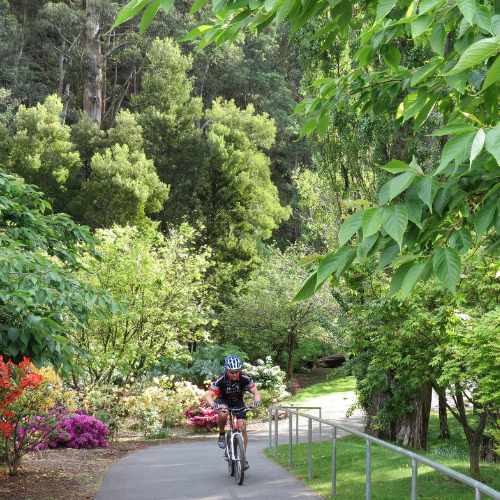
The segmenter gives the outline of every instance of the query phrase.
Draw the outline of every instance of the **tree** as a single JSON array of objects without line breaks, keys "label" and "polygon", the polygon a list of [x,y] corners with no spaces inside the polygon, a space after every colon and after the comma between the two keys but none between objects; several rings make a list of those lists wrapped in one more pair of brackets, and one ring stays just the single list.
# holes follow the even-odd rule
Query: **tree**
[{"label": "tree", "polygon": [[90,359],[79,358],[90,383],[109,382],[118,377],[127,381],[146,372],[157,364],[162,356],[176,357],[186,342],[207,339],[211,312],[206,300],[208,289],[204,276],[210,257],[210,250],[206,248],[194,252],[193,243],[195,230],[185,225],[166,238],[151,227],[141,231],[131,227],[115,227],[97,232],[103,243],[101,248],[102,258],[100,263],[87,258],[85,262],[93,273],[81,277],[94,285],[98,284],[127,301],[128,314],[120,313],[110,318],[94,318],[85,330],[75,331],[72,336],[74,343],[90,354]]},{"label": "tree", "polygon": [[[272,23],[279,24],[288,16],[294,33],[312,19],[320,15],[324,26],[314,37],[325,36],[325,49],[339,36],[346,37],[351,26],[361,30],[360,47],[355,56],[356,63],[347,75],[317,80],[318,95],[304,100],[295,111],[308,113],[310,117],[301,132],[308,134],[316,129],[321,136],[329,127],[331,110],[351,108],[396,120],[398,127],[408,121],[418,131],[433,110],[439,110],[446,124],[435,135],[451,137],[446,143],[437,169],[426,173],[415,161],[410,164],[394,159],[384,168],[397,175],[380,188],[378,203],[353,215],[344,223],[339,241],[342,247],[357,233],[356,242],[321,260],[318,271],[311,275],[298,298],[309,296],[331,275],[340,269],[338,263],[345,257],[352,263],[359,245],[381,244],[384,258],[390,255],[389,263],[402,251],[413,257],[399,267],[393,278],[393,291],[408,295],[418,280],[433,274],[453,293],[460,276],[462,251],[481,244],[486,233],[486,243],[495,244],[499,230],[497,220],[499,193],[492,185],[500,160],[497,146],[499,134],[498,81],[500,63],[495,59],[500,49],[498,34],[498,4],[490,0],[478,5],[471,0],[457,3],[442,0],[435,3],[422,2],[419,7],[410,0],[368,2],[354,15],[352,0],[308,2],[304,9],[303,3],[249,1],[214,3],[216,24],[196,28],[185,39],[203,36],[202,46],[234,39],[242,29],[258,34]],[[396,41],[403,36],[414,43],[429,47],[430,57],[414,67],[404,67]],[[145,4],[131,2],[119,13],[117,24],[139,12]],[[496,232],[490,235],[487,231],[493,226]],[[195,4],[192,14],[202,5]]]},{"label": "tree", "polygon": [[240,109],[231,101],[226,104],[219,99],[213,103],[211,110],[207,110],[205,114],[208,124],[206,137],[209,150],[209,156],[198,193],[201,200],[207,243],[214,251],[214,256],[218,261],[230,263],[241,268],[238,272],[240,278],[244,278],[258,264],[257,240],[271,237],[271,230],[276,228],[279,222],[289,217],[289,208],[280,206],[277,194],[277,190],[270,180],[269,160],[262,150],[268,148],[273,144],[275,132],[274,122],[265,115],[255,115],[253,105],[248,105],[245,111]]},{"label": "tree", "polygon": [[67,187],[74,179],[80,167],[79,162],[79,156],[70,140],[70,131],[68,127],[61,124],[62,103],[60,99],[55,96],[48,96],[44,103],[28,109],[24,105],[20,106],[15,118],[16,132],[12,138],[7,142],[9,151],[5,168],[8,172],[21,176],[27,183],[39,186],[43,191],[56,212],[61,211],[67,200],[65,194]]},{"label": "tree", "polygon": [[307,340],[338,341],[325,326],[334,322],[334,317],[337,313],[335,303],[331,295],[325,290],[308,301],[292,304],[291,300],[303,277],[303,271],[294,265],[301,250],[292,246],[283,253],[276,248],[266,247],[267,256],[262,266],[254,273],[249,281],[239,287],[231,305],[226,307],[221,315],[221,326],[226,341],[236,342],[252,359],[264,359],[269,355],[286,370],[287,378],[292,378],[295,349]]},{"label": "tree", "polygon": [[34,363],[41,364],[51,363],[66,376],[75,365],[73,359],[76,351],[85,356],[70,340],[67,333],[69,328],[77,329],[82,328],[90,317],[97,315],[103,318],[122,307],[99,288],[89,285],[75,277],[76,270],[81,268],[80,258],[87,254],[97,257],[95,249],[98,242],[87,229],[76,225],[67,215],[44,215],[44,211],[51,208],[39,192],[8,175],[0,172],[0,198],[3,206],[0,216],[0,280],[2,284],[0,292],[0,355],[6,359],[19,360],[28,355]]},{"label": "tree", "polygon": [[154,159],[157,172],[161,181],[171,186],[170,196],[161,215],[162,226],[165,231],[170,224],[180,224],[187,217],[188,222],[195,223],[200,216],[198,198],[196,193],[206,153],[206,146],[201,139],[201,132],[195,125],[203,116],[201,99],[191,97],[192,85],[186,74],[192,65],[192,56],[184,56],[173,40],[168,38],[164,40],[157,39],[153,42],[148,55],[148,68],[143,77],[141,91],[132,97],[131,101],[138,122],[143,129],[144,147],[147,156]]}]

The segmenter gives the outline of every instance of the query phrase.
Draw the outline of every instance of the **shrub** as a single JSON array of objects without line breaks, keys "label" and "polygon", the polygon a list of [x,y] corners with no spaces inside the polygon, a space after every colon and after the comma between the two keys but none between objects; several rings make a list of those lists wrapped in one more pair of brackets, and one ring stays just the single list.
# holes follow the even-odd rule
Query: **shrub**
[{"label": "shrub", "polygon": [[184,415],[188,420],[188,425],[198,430],[210,431],[217,428],[217,412],[208,406],[204,398],[200,397],[196,403],[184,411]]},{"label": "shrub", "polygon": [[105,436],[110,432],[105,424],[93,416],[87,415],[78,410],[64,418],[56,429],[59,433],[57,437],[51,441],[50,446],[55,448],[58,444],[62,444],[68,447],[78,449],[82,448],[89,449],[102,446],[103,447],[110,446]]},{"label": "shrub", "polygon": [[260,391],[265,390],[275,395],[273,396],[280,399],[282,399],[290,394],[286,390],[284,380],[285,376],[285,372],[282,371],[279,366],[273,366],[271,357],[267,355],[265,363],[262,359],[258,359],[256,367],[244,362],[243,369],[247,374],[251,376]]}]

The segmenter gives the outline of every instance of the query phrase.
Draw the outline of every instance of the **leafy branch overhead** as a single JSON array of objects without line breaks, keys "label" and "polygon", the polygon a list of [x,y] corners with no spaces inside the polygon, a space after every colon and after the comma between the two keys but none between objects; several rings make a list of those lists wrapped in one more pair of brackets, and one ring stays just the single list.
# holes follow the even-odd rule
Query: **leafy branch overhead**
[{"label": "leafy branch overhead", "polygon": [[[329,127],[331,111],[352,110],[358,113],[385,117],[398,127],[412,125],[415,132],[421,128],[433,112],[442,116],[444,126],[432,134],[445,142],[439,166],[430,172],[415,163],[392,161],[384,168],[395,176],[380,188],[378,202],[351,215],[339,230],[339,250],[319,258],[317,267],[294,299],[301,300],[311,296],[332,275],[340,276],[356,258],[359,262],[380,252],[378,270],[390,266],[396,268],[391,287],[391,295],[400,292],[406,297],[420,279],[427,279],[432,273],[453,293],[460,278],[461,260],[471,247],[486,246],[489,251],[497,248],[500,229],[500,199],[498,179],[500,175],[499,79],[500,73],[500,2],[490,0],[477,5],[474,0],[396,0],[368,1],[362,4],[349,0],[224,0],[212,2],[215,21],[214,26],[201,26],[192,31],[183,40],[202,36],[200,48],[214,42],[218,46],[227,41],[231,42],[242,31],[250,31],[256,35],[288,18],[294,34],[313,19],[324,26],[311,38],[325,38],[321,50],[325,50],[339,37],[346,38],[350,32],[358,35],[359,46],[349,73],[333,78],[322,78],[313,84],[310,97],[303,100],[295,111],[308,117],[301,134],[324,134]],[[418,66],[412,66],[403,60],[399,45],[402,40],[426,47],[430,56]],[[117,25],[140,12],[147,2],[131,1],[120,13]],[[194,1],[191,15],[206,4],[207,0]],[[148,6],[142,17],[145,25],[149,20]],[[172,2],[152,2],[168,8]]]}]

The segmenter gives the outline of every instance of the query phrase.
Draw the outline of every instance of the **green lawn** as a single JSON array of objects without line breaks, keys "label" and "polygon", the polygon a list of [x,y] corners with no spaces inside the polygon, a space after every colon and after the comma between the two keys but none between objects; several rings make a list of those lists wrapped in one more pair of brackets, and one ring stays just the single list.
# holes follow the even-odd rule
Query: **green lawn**
[{"label": "green lawn", "polygon": [[311,399],[329,395],[335,393],[340,393],[354,391],[356,384],[355,379],[353,376],[339,379],[334,379],[307,387],[295,396],[284,401],[284,404],[287,405],[292,402],[299,403]]},{"label": "green lawn", "polygon": [[[411,459],[376,445],[372,445],[372,500],[380,500],[411,499]],[[325,498],[331,498],[331,475],[332,447],[331,442],[313,443],[313,480],[308,480],[308,444],[294,445],[292,453],[294,466],[288,467],[288,444],[278,446],[278,463],[288,469],[319,495]],[[347,436],[337,441],[337,494],[335,498],[352,500],[365,498],[365,483],[366,445],[363,439],[352,436]],[[439,439],[439,422],[437,413],[432,413],[429,432],[428,451],[417,453],[464,474],[469,475],[468,449],[461,427],[449,414],[450,440]],[[418,474],[418,498],[461,500],[474,499],[474,490],[427,466],[419,465]],[[354,390],[354,378],[350,378],[341,380],[335,380],[307,388],[296,397],[286,402],[292,401],[297,402],[335,392],[345,392]],[[482,479],[493,489],[500,490],[500,464],[490,464],[481,462]],[[274,450],[269,453],[266,448],[265,453],[274,459]],[[485,494],[481,498],[489,498]]]}]

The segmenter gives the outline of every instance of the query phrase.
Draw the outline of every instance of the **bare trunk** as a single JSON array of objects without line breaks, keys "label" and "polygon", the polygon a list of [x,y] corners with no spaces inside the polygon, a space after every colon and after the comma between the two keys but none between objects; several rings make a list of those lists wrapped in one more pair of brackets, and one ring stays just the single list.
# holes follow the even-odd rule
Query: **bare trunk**
[{"label": "bare trunk", "polygon": [[409,402],[413,408],[412,412],[402,421],[395,439],[405,445],[417,450],[425,450],[427,445],[427,440],[430,412],[432,396],[432,384],[428,383],[422,386],[421,392],[412,398]]},{"label": "bare trunk", "polygon": [[479,423],[476,429],[473,433],[472,439],[469,443],[470,453],[470,474],[473,479],[479,480],[481,479],[481,475],[479,463],[480,459],[480,450],[482,442],[482,438],[484,430],[486,426],[487,415],[484,411],[480,416]]},{"label": "bare trunk", "polygon": [[64,69],[64,63],[65,59],[64,54],[65,42],[63,39],[61,42],[59,58],[58,64],[59,70],[59,77],[57,95],[58,97],[62,98],[64,89],[64,78],[65,74]]},{"label": "bare trunk", "polygon": [[445,439],[450,439],[450,433],[448,425],[447,416],[446,396],[439,393],[439,415],[440,429],[440,433],[439,437]]},{"label": "bare trunk", "polygon": [[288,351],[288,364],[287,368],[286,377],[287,379],[291,379],[293,375],[294,354],[295,344],[296,335],[295,332],[290,332],[289,336]]},{"label": "bare trunk", "polygon": [[101,51],[100,34],[100,28],[95,11],[95,6],[96,0],[87,0],[87,32],[86,47],[89,53],[92,63],[92,70],[87,76],[83,99],[83,108],[88,114],[100,127],[102,119],[102,108],[103,74],[104,58]]}]

